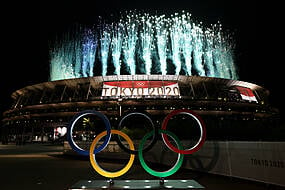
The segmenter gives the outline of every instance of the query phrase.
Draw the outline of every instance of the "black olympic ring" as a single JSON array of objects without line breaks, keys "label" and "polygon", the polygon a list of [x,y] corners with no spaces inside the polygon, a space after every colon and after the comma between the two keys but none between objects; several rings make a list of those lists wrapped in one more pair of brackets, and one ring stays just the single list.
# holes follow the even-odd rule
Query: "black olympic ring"
[{"label": "black olympic ring", "polygon": [[[149,150],[154,146],[157,141],[158,133],[158,128],[154,126],[154,124],[150,117],[143,113],[139,112],[133,112],[124,116],[121,120],[118,125],[117,130],[120,130],[122,125],[123,121],[132,116],[136,115],[140,115],[144,117],[151,123],[151,127],[153,128],[154,132],[154,133],[153,137],[151,141],[143,150],[143,152],[145,152]],[[118,134],[115,139],[117,143],[120,147],[122,149],[126,152],[130,154],[138,154],[138,150],[131,150],[128,148],[121,142],[121,137],[120,139]]]}]

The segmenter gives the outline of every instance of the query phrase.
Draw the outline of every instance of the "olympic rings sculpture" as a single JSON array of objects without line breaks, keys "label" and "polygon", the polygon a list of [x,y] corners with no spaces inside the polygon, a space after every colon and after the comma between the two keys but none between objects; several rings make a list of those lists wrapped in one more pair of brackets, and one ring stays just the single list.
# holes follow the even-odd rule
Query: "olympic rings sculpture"
[{"label": "olympic rings sculpture", "polygon": [[[196,114],[193,111],[185,109],[179,109],[171,112],[164,118],[161,129],[155,127],[150,117],[143,113],[137,112],[130,113],[123,117],[119,123],[117,129],[111,129],[111,125],[107,117],[103,114],[99,112],[92,110],[87,110],[77,113],[71,120],[68,126],[67,139],[72,149],[80,155],[89,156],[91,164],[95,171],[101,175],[105,177],[112,178],[118,177],[126,173],[131,167],[134,161],[136,155],[138,155],[141,164],[145,171],[154,176],[159,177],[166,177],[171,175],[175,173],[181,166],[183,162],[184,154],[191,154],[199,150],[203,145],[205,141],[206,137],[206,130],[205,125],[202,119]],[[200,137],[197,143],[193,147],[184,150],[182,145],[178,137],[173,133],[167,129],[168,121],[174,116],[180,114],[185,114],[190,116],[198,123],[200,131]],[[94,115],[102,119],[105,125],[106,130],[97,135],[92,142],[89,151],[82,148],[78,146],[74,140],[72,135],[75,124],[78,120],[87,115]],[[117,143],[124,151],[130,154],[130,158],[128,162],[125,167],[118,171],[114,172],[107,171],[100,167],[96,160],[96,154],[98,153],[107,147],[112,135],[115,135]],[[160,134],[165,144],[169,149],[178,154],[176,162],[173,167],[168,170],[162,172],[151,169],[146,163],[143,157],[143,153],[144,153],[151,149],[157,141],[158,137]],[[124,120],[135,115],[139,115],[142,116],[148,120],[152,126],[153,130],[147,133],[141,140],[139,144],[138,150],[135,150],[134,144],[130,137],[125,133],[119,130]],[[121,140],[119,136],[125,139],[129,146],[129,148],[125,147]],[[96,146],[102,137],[106,137],[100,146],[96,148]],[[144,145],[151,136],[152,138],[151,143],[149,143],[144,149]],[[169,141],[169,137],[175,142],[176,146],[175,146]]]}]

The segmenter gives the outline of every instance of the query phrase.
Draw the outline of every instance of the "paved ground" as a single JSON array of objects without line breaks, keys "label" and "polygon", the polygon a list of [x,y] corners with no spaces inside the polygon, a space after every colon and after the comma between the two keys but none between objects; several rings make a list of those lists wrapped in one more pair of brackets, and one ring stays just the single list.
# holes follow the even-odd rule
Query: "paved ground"
[{"label": "paved ground", "polygon": [[[63,190],[67,189],[80,180],[88,180],[105,179],[96,173],[90,164],[88,159],[72,156],[66,156],[61,153],[64,146],[43,144],[27,144],[22,146],[10,145],[0,145],[0,189],[18,189]],[[195,172],[188,170],[180,169],[177,173],[167,179],[194,179],[208,190],[248,190],[260,190],[271,189],[278,190],[282,188],[274,186],[270,186],[260,183],[252,182],[244,180],[226,177]],[[137,164],[133,165],[129,172],[118,179],[156,179],[144,171],[138,162]],[[108,160],[100,160],[101,166],[107,169],[114,168],[118,168],[125,163],[114,163],[114,161]],[[161,169],[162,166],[156,166]]]}]

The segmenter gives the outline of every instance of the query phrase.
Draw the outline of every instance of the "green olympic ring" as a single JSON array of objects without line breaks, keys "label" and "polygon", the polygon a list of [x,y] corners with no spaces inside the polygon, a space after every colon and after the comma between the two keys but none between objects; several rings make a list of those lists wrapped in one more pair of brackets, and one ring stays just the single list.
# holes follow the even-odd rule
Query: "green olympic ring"
[{"label": "green olympic ring", "polygon": [[[142,166],[145,170],[145,171],[154,176],[159,177],[167,177],[175,173],[181,166],[183,162],[184,155],[179,153],[178,152],[178,157],[173,167],[168,170],[162,172],[156,171],[152,169],[148,166],[144,160],[143,155],[143,148],[146,141],[150,136],[154,135],[154,130],[152,130],[152,131],[146,134],[142,139],[140,145],[139,143],[138,153],[139,159]],[[162,134],[166,134],[172,138],[176,143],[179,149],[182,149],[183,147],[177,136],[173,133],[169,131],[159,129],[158,132]]]}]

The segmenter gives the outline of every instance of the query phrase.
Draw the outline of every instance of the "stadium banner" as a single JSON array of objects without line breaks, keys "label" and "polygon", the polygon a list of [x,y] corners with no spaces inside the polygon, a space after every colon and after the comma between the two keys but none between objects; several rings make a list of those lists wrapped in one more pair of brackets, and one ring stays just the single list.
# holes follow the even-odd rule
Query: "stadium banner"
[{"label": "stadium banner", "polygon": [[242,99],[245,100],[249,101],[252,102],[250,101],[258,102],[252,90],[249,88],[238,86],[235,87],[238,89],[238,90]]},{"label": "stadium banner", "polygon": [[179,87],[177,82],[167,81],[108,81],[110,82],[105,82],[103,83],[102,94],[103,97],[111,97],[109,96],[124,97],[145,96],[145,97],[160,96],[180,96],[180,94]]}]

